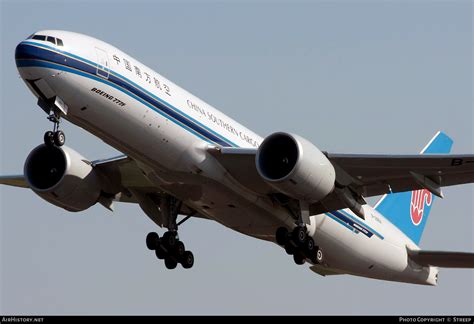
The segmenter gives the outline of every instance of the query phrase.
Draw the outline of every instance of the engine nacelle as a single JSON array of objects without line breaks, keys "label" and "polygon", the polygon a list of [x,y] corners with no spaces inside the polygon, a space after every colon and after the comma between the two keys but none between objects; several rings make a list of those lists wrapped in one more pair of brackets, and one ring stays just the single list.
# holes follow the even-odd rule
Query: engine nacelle
[{"label": "engine nacelle", "polygon": [[74,212],[85,210],[97,203],[101,193],[101,181],[100,177],[91,165],[87,163],[85,158],[71,148],[65,146],[59,147],[49,147],[43,144],[33,149],[26,159],[24,167],[24,174],[25,178],[32,190],[42,198],[55,205]]},{"label": "engine nacelle", "polygon": [[279,132],[267,136],[259,148],[256,158],[256,165],[258,172],[263,179],[273,187],[279,191],[293,198],[309,202],[315,202],[321,200],[334,190],[335,182],[335,171],[333,165],[321,151],[311,143],[305,139],[297,135]]}]

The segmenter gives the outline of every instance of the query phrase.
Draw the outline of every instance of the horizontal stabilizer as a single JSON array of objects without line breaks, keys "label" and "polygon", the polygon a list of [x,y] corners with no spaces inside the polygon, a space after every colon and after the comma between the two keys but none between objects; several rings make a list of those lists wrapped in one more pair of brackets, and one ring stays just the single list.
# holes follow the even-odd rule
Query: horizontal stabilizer
[{"label": "horizontal stabilizer", "polygon": [[425,251],[421,250],[419,251],[409,251],[409,255],[410,259],[420,265],[425,266],[432,266],[448,268],[474,268],[474,253],[454,252],[432,251]]},{"label": "horizontal stabilizer", "polygon": [[1,184],[18,187],[29,188],[29,186],[25,179],[23,175],[10,175],[8,176],[0,176],[0,184]]}]

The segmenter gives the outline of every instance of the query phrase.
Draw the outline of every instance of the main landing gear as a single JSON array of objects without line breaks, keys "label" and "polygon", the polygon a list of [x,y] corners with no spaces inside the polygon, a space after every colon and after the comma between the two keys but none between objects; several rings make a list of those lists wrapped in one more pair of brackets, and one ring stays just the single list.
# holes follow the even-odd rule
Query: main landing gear
[{"label": "main landing gear", "polygon": [[176,232],[166,231],[161,239],[156,232],[151,232],[147,235],[146,240],[146,244],[149,250],[155,250],[155,253],[158,259],[164,259],[165,264],[166,268],[171,269],[176,269],[178,262],[184,267],[182,268],[188,269],[192,267],[194,263],[194,257],[191,251],[186,251],[184,243],[178,239]]},{"label": "main landing gear", "polygon": [[161,199],[160,210],[165,221],[165,225],[168,229],[161,238],[154,232],[149,233],[146,238],[146,244],[149,250],[154,250],[157,258],[160,259],[164,259],[165,266],[169,269],[175,269],[179,263],[186,269],[192,268],[194,264],[194,257],[192,252],[186,250],[183,242],[179,240],[178,231],[178,226],[188,219],[189,216],[183,220],[178,225],[176,222],[178,213],[181,206],[181,202],[170,196],[165,196]]},{"label": "main landing gear", "polygon": [[44,135],[44,142],[46,146],[52,147],[54,146],[59,147],[64,145],[66,140],[65,135],[63,131],[59,130],[60,117],[59,113],[53,112],[48,116],[48,120],[54,123],[53,130],[54,131],[47,131]]},{"label": "main landing gear", "polygon": [[316,247],[314,240],[307,233],[307,229],[305,225],[295,227],[291,233],[287,228],[283,227],[278,228],[276,232],[276,240],[278,244],[284,247],[287,254],[292,255],[295,263],[301,265],[305,263],[305,259],[309,259],[316,264],[321,264],[323,261],[323,252],[317,245]]}]

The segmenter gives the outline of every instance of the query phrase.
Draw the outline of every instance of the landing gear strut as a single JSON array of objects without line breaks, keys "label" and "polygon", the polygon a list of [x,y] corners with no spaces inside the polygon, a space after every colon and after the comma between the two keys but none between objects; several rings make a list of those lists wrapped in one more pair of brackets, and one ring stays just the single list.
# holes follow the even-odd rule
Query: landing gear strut
[{"label": "landing gear strut", "polygon": [[170,196],[164,196],[160,204],[160,210],[165,220],[165,225],[168,229],[161,238],[154,232],[149,233],[146,238],[146,244],[149,250],[155,250],[155,254],[158,259],[163,259],[167,269],[175,269],[179,262],[185,270],[193,267],[194,263],[194,257],[191,251],[187,251],[183,242],[179,238],[178,233],[177,216],[181,206],[181,202]]},{"label": "landing gear strut", "polygon": [[44,135],[44,142],[46,146],[51,146],[49,147],[55,146],[59,147],[64,145],[66,140],[65,135],[63,131],[59,130],[60,118],[60,114],[55,112],[52,112],[48,117],[49,121],[53,122],[54,126],[53,127],[53,131],[47,131]]}]

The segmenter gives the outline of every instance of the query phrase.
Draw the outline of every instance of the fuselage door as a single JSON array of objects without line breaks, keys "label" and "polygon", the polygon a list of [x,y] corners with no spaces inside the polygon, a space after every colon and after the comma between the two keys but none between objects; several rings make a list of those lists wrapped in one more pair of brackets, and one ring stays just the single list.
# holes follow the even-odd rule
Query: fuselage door
[{"label": "fuselage door", "polygon": [[110,70],[110,68],[107,53],[106,51],[96,47],[97,61],[97,67],[96,74],[101,77],[107,79],[108,79]]}]

